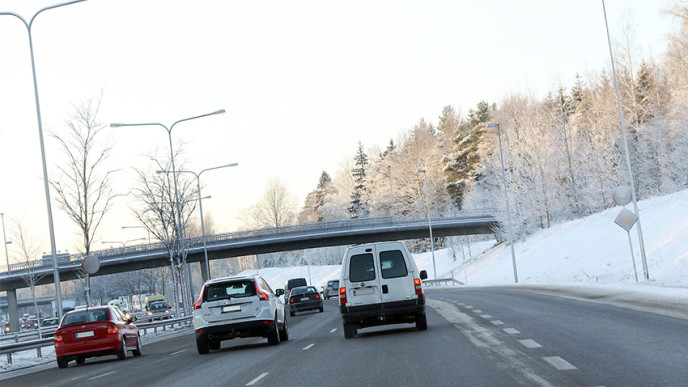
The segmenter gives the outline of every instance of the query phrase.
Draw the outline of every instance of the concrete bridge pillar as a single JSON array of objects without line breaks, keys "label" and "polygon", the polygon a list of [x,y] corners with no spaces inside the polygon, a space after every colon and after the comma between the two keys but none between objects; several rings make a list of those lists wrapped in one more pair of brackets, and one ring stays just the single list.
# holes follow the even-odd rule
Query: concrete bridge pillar
[{"label": "concrete bridge pillar", "polygon": [[20,327],[18,314],[18,310],[17,293],[16,289],[8,289],[7,292],[8,309],[10,326],[12,332],[20,332]]}]

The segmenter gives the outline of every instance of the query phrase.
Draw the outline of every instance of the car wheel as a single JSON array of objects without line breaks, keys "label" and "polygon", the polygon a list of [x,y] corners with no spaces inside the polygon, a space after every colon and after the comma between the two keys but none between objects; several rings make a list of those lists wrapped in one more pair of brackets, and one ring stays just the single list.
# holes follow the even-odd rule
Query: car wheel
[{"label": "car wheel", "polygon": [[295,312],[292,310],[290,310],[290,316],[293,316],[291,317],[295,316]]},{"label": "car wheel", "polygon": [[275,316],[274,325],[274,329],[273,331],[269,333],[267,338],[270,345],[278,345],[280,341],[278,322],[276,317]]},{"label": "car wheel", "polygon": [[207,354],[209,353],[209,349],[208,342],[203,340],[199,340],[197,339],[196,341],[198,353],[201,354]]},{"label": "car wheel", "polygon": [[344,329],[344,334],[346,339],[348,339],[352,338],[356,335],[357,331],[357,328],[352,324],[347,324],[345,323],[343,327]]},{"label": "car wheel", "polygon": [[319,312],[323,312],[324,311],[324,307],[322,306],[320,306],[319,311]]},{"label": "car wheel", "polygon": [[63,369],[68,367],[68,360],[64,357],[59,357],[58,356],[57,361],[58,368]]},{"label": "car wheel", "polygon": [[123,335],[121,349],[122,350],[118,351],[117,356],[119,360],[125,360],[127,357],[127,353],[126,340],[124,336]]},{"label": "car wheel", "polygon": [[76,358],[76,361],[77,365],[81,365],[85,364],[85,358],[86,357],[80,356]]},{"label": "car wheel", "polygon": [[219,350],[221,346],[221,341],[217,340],[213,340],[215,341],[209,341],[208,345],[211,350]]},{"label": "car wheel", "polygon": [[426,315],[425,313],[421,313],[416,316],[416,326],[418,330],[427,330],[427,320]]},{"label": "car wheel", "polygon": [[280,340],[283,341],[288,341],[289,337],[288,330],[288,324],[286,316],[285,316],[283,325],[281,330],[280,331]]},{"label": "car wheel", "polygon": [[141,335],[137,336],[137,342],[136,349],[132,351],[133,356],[137,357],[142,355],[142,348],[140,336]]}]

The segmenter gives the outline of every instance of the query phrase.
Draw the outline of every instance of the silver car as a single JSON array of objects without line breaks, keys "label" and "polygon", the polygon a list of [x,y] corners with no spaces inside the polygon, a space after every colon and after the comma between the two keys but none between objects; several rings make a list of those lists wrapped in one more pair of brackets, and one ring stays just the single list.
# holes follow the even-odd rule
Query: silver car
[{"label": "silver car", "polygon": [[270,345],[277,345],[281,341],[288,341],[288,326],[284,306],[279,297],[284,293],[282,289],[278,289],[275,293],[261,276],[248,276],[228,277],[207,281],[203,286],[200,297],[194,304],[193,323],[196,335],[196,341],[199,354],[207,354],[210,349],[216,350],[220,348],[222,341],[240,337],[266,337]]}]

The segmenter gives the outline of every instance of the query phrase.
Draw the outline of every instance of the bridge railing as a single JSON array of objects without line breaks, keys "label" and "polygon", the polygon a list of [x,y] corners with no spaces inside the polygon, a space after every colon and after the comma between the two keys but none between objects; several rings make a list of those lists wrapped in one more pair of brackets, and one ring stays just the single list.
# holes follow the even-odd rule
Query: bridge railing
[{"label": "bridge railing", "polygon": [[[224,244],[230,241],[238,243],[255,238],[297,236],[306,234],[310,235],[321,232],[326,234],[338,232],[386,227],[402,227],[428,221],[428,214],[418,213],[394,217],[390,216],[362,218],[311,223],[273,228],[231,232],[207,236],[206,240],[209,246]],[[167,244],[160,242],[130,246],[94,251],[90,255],[97,255],[102,262],[139,254],[163,253],[167,251]],[[460,219],[468,220],[489,218],[494,220],[495,209],[481,209],[477,210],[465,210],[454,212],[430,213],[431,222],[438,223]],[[47,255],[38,260],[20,263],[11,264],[7,272],[0,273],[0,278],[25,272],[29,268],[50,270],[53,266],[51,255]],[[81,253],[77,254],[62,253],[57,255],[58,267],[79,266],[85,255]],[[202,237],[194,237],[185,239],[184,244],[191,249],[200,249],[203,245]]]}]

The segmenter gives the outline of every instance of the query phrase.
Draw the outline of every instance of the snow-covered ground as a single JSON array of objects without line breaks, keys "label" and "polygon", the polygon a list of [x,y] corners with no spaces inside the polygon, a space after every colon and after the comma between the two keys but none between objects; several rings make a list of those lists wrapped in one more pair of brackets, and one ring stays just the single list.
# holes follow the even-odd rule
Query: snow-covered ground
[{"label": "snow-covered ground", "polygon": [[[526,240],[515,244],[515,253],[520,287],[525,290],[536,289],[577,296],[604,294],[608,298],[630,307],[650,306],[662,302],[669,307],[688,310],[688,245],[688,189],[680,192],[639,202],[639,206],[650,280],[644,279],[636,228],[631,231],[631,235],[639,282],[635,280],[627,233],[613,222],[621,208],[619,206],[585,218],[556,225],[531,236]],[[511,251],[505,244],[495,245],[494,241],[471,243],[469,254],[467,245],[434,251],[437,278],[453,278],[469,286],[501,286],[514,284]],[[274,289],[283,288],[285,281],[291,278],[304,277],[313,285],[324,286],[328,280],[339,278],[340,265],[260,269],[259,273]],[[44,348],[42,360],[36,359],[35,350],[13,355],[14,365],[8,365],[5,356],[0,357],[0,369],[4,374],[9,370],[28,367],[35,364],[54,363],[54,353],[51,348]],[[432,252],[413,255],[419,268],[427,271],[432,280],[434,276]],[[179,331],[146,335],[145,344]],[[252,274],[253,270],[241,274]]]}]

